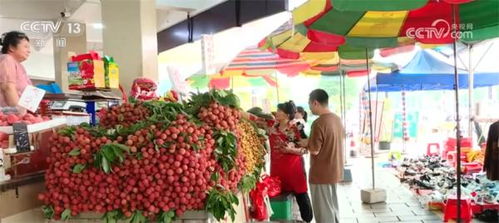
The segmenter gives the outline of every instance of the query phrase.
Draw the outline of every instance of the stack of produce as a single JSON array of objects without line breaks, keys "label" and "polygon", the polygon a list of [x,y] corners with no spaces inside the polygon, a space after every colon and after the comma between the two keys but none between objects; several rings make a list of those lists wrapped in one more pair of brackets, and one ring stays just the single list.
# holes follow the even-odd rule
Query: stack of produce
[{"label": "stack of produce", "polygon": [[170,222],[188,210],[206,210],[212,213],[215,218],[222,219],[228,214],[233,220],[236,213],[233,206],[239,202],[235,194],[240,191],[246,192],[253,189],[264,165],[265,150],[253,125],[249,121],[241,119],[238,98],[229,91],[212,91],[207,93],[193,95],[190,101],[184,104],[159,101],[133,102],[103,111],[100,118],[104,126],[94,127],[84,125],[62,129],[52,137],[51,154],[48,160],[50,166],[46,174],[46,191],[38,196],[45,203],[44,210],[46,217],[65,220],[84,212],[95,212],[104,213],[103,218],[110,223],[122,219],[129,219],[133,222],[144,222],[148,220],[155,220],[159,222]]},{"label": "stack of produce", "polygon": [[[40,123],[44,121],[50,120],[50,118],[48,117],[43,117],[39,115],[27,114],[23,115],[13,114],[5,114],[1,112],[0,113],[0,126],[11,126],[15,123],[24,123],[29,125],[32,124]],[[9,147],[9,135],[3,132],[0,132],[0,148],[4,148],[4,149]]]}]

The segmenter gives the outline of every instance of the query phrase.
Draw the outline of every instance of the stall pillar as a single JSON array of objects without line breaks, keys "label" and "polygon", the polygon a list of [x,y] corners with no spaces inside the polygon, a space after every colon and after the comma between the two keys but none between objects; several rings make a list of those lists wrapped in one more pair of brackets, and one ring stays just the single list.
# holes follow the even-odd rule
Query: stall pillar
[{"label": "stall pillar", "polygon": [[103,32],[103,45],[104,53],[113,57],[120,67],[120,83],[128,93],[135,78],[142,77],[146,77],[156,81],[158,80],[157,43],[156,8],[155,0],[129,0],[125,1],[109,0],[102,0],[102,19],[104,27]]}]

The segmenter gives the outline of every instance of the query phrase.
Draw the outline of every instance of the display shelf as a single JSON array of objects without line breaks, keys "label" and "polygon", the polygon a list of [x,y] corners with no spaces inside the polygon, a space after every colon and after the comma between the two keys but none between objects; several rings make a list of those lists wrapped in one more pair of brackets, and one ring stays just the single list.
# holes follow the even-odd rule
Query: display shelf
[{"label": "display shelf", "polygon": [[44,177],[45,171],[39,171],[28,175],[22,176],[16,178],[12,178],[8,180],[0,182],[0,192],[3,192],[12,189],[14,189],[21,186],[35,183],[42,182],[44,181]]},{"label": "display shelf", "polygon": [[34,149],[35,150],[34,146],[30,146],[30,151],[19,153],[18,153],[16,148],[14,146],[13,148],[9,148],[3,149],[3,151],[5,154],[14,155],[25,155],[33,153]]},{"label": "display shelf", "polygon": [[[56,118],[58,119],[54,119],[47,121],[45,121],[40,123],[32,124],[27,126],[28,133],[34,133],[54,128],[61,126],[66,124],[66,120],[61,118]],[[8,134],[13,134],[13,127],[11,126],[4,126],[0,127],[0,132],[2,132]]]}]

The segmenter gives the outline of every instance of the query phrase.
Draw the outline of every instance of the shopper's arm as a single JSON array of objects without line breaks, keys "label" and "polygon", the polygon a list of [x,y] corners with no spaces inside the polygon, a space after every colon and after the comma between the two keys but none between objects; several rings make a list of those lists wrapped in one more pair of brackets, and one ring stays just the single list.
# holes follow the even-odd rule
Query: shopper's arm
[{"label": "shopper's arm", "polygon": [[302,140],[300,144],[307,144],[305,145],[301,145],[304,146],[312,155],[316,155],[319,154],[321,148],[323,143],[324,137],[323,129],[318,125],[321,125],[317,123],[313,123],[310,138],[306,141]]},{"label": "shopper's arm", "polygon": [[269,121],[265,119],[252,114],[244,111],[241,111],[241,114],[242,118],[252,121],[257,124],[258,127],[267,131],[268,132],[269,125]]},{"label": "shopper's arm", "polygon": [[307,149],[306,149],[302,147],[297,147],[289,145],[285,146],[284,146],[281,151],[285,153],[288,153],[298,155],[303,155],[308,153]]}]

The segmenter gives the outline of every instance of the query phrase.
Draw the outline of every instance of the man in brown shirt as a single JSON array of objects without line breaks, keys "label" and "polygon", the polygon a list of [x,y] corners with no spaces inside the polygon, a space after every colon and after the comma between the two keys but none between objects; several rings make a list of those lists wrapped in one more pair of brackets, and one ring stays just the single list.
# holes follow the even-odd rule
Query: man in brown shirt
[{"label": "man in brown shirt", "polygon": [[344,164],[343,155],[343,150],[344,128],[341,123],[341,119],[329,110],[328,105],[329,96],[323,89],[316,89],[310,93],[309,100],[309,107],[313,114],[320,116],[312,124],[310,137],[306,145],[311,154],[310,171],[309,177],[314,215],[317,223],[337,223],[339,218],[338,213],[338,204],[336,192],[336,184],[342,180]]}]

